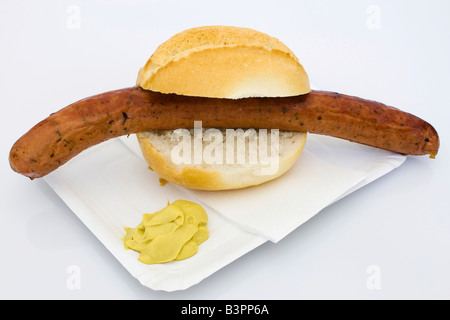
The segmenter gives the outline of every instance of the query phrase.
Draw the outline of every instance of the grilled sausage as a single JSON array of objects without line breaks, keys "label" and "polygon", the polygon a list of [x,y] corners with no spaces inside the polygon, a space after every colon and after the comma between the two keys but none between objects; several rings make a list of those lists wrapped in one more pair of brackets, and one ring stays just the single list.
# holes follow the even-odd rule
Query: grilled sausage
[{"label": "grilled sausage", "polygon": [[89,147],[118,136],[158,129],[192,128],[194,121],[202,120],[202,127],[229,128],[263,128],[307,132],[332,136],[407,155],[422,155],[429,154],[431,158],[437,154],[439,147],[439,138],[435,129],[422,119],[389,106],[376,102],[336,93],[321,91],[313,91],[308,94],[294,97],[223,99],[179,96],[174,94],[163,94],[142,89],[138,87],[132,87],[100,94],[78,101],[51,115],[33,127],[14,144],[10,152],[10,164],[13,170],[30,178],[42,177],[59,167],[81,152]]}]

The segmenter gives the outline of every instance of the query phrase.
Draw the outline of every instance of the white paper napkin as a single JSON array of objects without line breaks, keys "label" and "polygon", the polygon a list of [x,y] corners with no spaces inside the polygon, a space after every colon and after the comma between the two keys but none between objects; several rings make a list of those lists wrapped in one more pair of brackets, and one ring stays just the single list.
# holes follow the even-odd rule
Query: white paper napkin
[{"label": "white paper napkin", "polygon": [[[169,183],[162,188],[159,183],[157,174],[147,169],[135,137],[114,139],[88,149],[44,179],[127,270],[143,285],[156,290],[172,291],[185,289],[197,283],[231,262],[268,240],[277,242],[328,205],[401,165],[406,157],[332,138],[309,135],[304,153],[292,169],[281,178],[263,185],[235,191],[207,192],[188,190]],[[137,260],[138,253],[125,249],[123,244],[124,226],[135,226],[140,222],[143,213],[150,213],[162,209],[167,203],[179,199],[197,201],[204,205],[209,217],[210,239],[199,246],[199,252],[189,259],[157,265],[145,265]]]},{"label": "white paper napkin", "polygon": [[273,242],[277,242],[338,198],[368,176],[366,172],[338,167],[324,161],[308,151],[305,151],[295,165],[284,175],[278,179],[255,187],[221,192],[191,191],[200,201],[213,207],[219,212],[245,229],[262,236]]}]

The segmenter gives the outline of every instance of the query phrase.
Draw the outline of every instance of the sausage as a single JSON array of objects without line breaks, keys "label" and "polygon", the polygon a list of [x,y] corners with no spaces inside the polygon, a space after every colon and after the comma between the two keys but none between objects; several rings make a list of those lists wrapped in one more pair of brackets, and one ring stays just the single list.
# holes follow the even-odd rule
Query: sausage
[{"label": "sausage", "polygon": [[203,127],[228,128],[262,128],[306,132],[332,136],[375,147],[407,155],[423,155],[428,154],[433,158],[437,154],[439,147],[439,138],[435,129],[428,123],[413,115],[380,103],[337,93],[321,91],[313,91],[308,94],[293,97],[226,99],[181,96],[173,94],[163,94],[135,87],[130,87],[93,96],[74,103],[51,115],[33,127],[14,144],[10,152],[9,161],[13,170],[32,179],[45,176],[59,167],[81,152],[89,147],[118,136],[159,129],[193,128],[193,122],[201,120]]}]

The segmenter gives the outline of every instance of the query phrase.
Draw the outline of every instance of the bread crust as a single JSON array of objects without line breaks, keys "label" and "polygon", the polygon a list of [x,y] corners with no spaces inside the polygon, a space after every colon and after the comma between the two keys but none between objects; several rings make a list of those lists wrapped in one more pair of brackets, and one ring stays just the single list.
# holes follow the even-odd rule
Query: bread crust
[{"label": "bread crust", "polygon": [[138,74],[137,85],[145,89],[165,93],[173,93],[181,95],[220,98],[266,97],[293,96],[307,93],[311,90],[307,74],[298,59],[290,49],[279,40],[264,33],[252,29],[227,26],[207,26],[189,29],[175,35],[159,46]]}]

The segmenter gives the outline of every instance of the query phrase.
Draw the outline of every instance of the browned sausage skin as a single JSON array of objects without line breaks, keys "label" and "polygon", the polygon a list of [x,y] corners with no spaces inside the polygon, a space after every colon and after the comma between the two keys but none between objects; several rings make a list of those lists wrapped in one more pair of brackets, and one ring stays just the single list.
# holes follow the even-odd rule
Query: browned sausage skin
[{"label": "browned sausage skin", "polygon": [[10,164],[13,170],[30,178],[35,178],[45,176],[87,148],[112,138],[129,134],[159,129],[192,128],[194,121],[201,120],[203,127],[230,128],[262,128],[315,133],[332,136],[403,154],[436,156],[439,148],[439,138],[435,129],[422,119],[389,106],[376,102],[336,93],[320,91],[313,91],[308,94],[294,97],[272,98],[219,99],[181,96],[172,94],[163,94],[142,89],[138,87],[132,87],[100,94],[78,101],[51,115],[33,127],[14,144],[10,152]]}]

